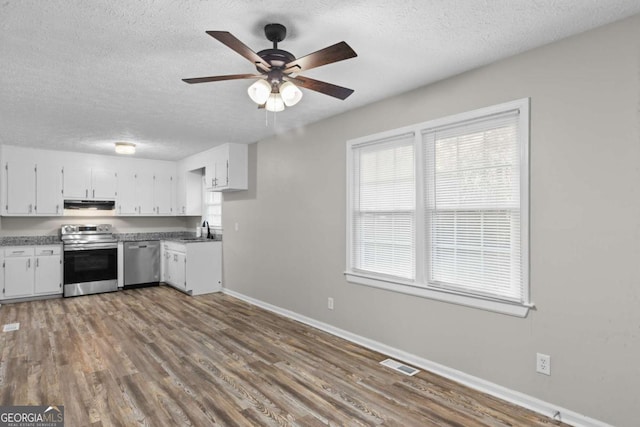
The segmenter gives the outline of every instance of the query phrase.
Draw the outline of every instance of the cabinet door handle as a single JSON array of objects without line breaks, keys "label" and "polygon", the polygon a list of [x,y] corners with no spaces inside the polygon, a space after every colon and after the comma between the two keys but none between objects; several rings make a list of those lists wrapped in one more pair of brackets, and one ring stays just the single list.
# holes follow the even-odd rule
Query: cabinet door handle
[{"label": "cabinet door handle", "polygon": [[56,214],[60,213],[59,212],[59,205],[56,205]]},{"label": "cabinet door handle", "polygon": [[27,268],[28,270],[31,266],[30,259],[31,258],[27,259]]},{"label": "cabinet door handle", "polygon": [[85,198],[88,198],[88,189],[86,189],[85,192]]},{"label": "cabinet door handle", "polygon": [[228,186],[229,180],[229,161],[227,161],[226,164],[226,183]]},{"label": "cabinet door handle", "polygon": [[92,192],[92,196],[95,200],[95,189],[93,189]]},{"label": "cabinet door handle", "polygon": [[36,258],[36,268],[40,267],[39,266],[39,258]]}]

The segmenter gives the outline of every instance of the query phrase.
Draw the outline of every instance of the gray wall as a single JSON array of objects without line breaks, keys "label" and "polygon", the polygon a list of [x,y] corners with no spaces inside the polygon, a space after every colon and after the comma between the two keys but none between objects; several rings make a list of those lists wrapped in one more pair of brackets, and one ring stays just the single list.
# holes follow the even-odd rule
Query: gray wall
[{"label": "gray wall", "polygon": [[[627,20],[585,33],[458,76],[250,146],[250,191],[224,195],[223,225],[225,230],[224,265],[225,287],[287,309],[609,423],[622,426],[637,425],[637,409],[640,403],[640,176],[639,99],[640,15]],[[345,282],[345,140],[377,132],[524,97],[531,97],[531,290],[537,309],[522,319],[379,290]],[[535,352],[552,355],[552,377],[535,373]],[[325,304],[329,296],[335,297],[335,311],[328,311]],[[279,115],[278,122],[287,121],[286,112]],[[304,101],[294,108],[304,108]]]}]

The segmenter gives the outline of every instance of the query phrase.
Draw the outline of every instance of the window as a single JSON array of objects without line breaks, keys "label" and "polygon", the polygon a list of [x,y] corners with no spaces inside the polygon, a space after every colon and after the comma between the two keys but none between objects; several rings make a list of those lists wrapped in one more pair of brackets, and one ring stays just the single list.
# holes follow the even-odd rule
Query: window
[{"label": "window", "polygon": [[355,140],[348,143],[348,245],[347,276],[349,281],[525,317],[529,307],[528,264],[528,98]]},{"label": "window", "polygon": [[410,134],[384,141],[354,147],[354,173],[353,186],[354,208],[352,215],[354,236],[352,265],[354,270],[406,279],[415,279],[415,185],[414,162],[414,135]]},{"label": "window", "polygon": [[221,211],[222,207],[222,196],[220,192],[207,191],[203,184],[203,221],[208,221],[210,227],[216,229],[219,234],[222,230],[222,215]]}]

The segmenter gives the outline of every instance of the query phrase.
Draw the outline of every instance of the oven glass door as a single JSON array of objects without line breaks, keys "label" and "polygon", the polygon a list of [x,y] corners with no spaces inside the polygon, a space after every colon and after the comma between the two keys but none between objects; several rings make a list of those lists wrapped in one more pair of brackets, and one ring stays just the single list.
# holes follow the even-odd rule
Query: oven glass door
[{"label": "oven glass door", "polygon": [[64,251],[64,285],[69,284],[91,282],[117,279],[117,248],[111,248],[107,249],[95,249],[72,251]]}]

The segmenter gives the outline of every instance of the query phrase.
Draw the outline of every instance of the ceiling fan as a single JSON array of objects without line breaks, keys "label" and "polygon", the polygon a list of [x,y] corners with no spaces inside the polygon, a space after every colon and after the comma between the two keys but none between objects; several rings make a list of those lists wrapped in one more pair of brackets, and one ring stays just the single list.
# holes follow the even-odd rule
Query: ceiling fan
[{"label": "ceiling fan", "polygon": [[280,24],[274,23],[264,26],[266,38],[273,43],[273,48],[262,50],[256,53],[227,31],[205,31],[211,36],[236,52],[254,64],[259,74],[237,74],[183,79],[183,81],[190,84],[241,79],[258,79],[248,89],[249,97],[260,106],[270,111],[282,111],[285,107],[294,106],[302,97],[302,93],[297,86],[337,98],[343,100],[352,94],[354,90],[299,75],[298,73],[314,68],[358,56],[349,45],[343,41],[328,47],[299,58],[287,51],[278,48],[278,43],[284,40],[286,36],[286,27]]}]

